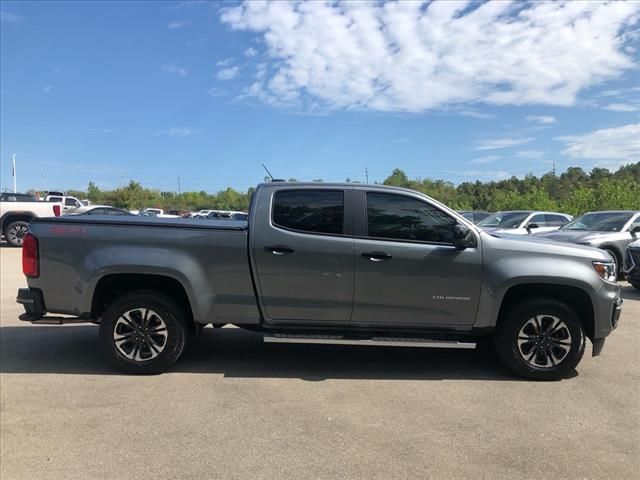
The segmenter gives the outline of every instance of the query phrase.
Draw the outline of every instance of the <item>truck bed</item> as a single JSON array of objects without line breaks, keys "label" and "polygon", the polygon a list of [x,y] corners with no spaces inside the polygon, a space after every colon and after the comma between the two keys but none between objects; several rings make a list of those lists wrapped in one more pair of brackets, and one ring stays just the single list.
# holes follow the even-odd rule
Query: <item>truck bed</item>
[{"label": "truck bed", "polygon": [[194,320],[199,323],[258,323],[259,315],[249,265],[247,242],[247,221],[216,221],[193,219],[162,219],[145,217],[117,218],[110,216],[93,216],[89,218],[68,217],[37,219],[32,222],[31,230],[38,239],[41,253],[39,278],[29,279],[29,286],[45,292],[44,305],[47,310],[93,319],[97,307],[93,293],[101,282],[135,282],[135,275],[160,275],[174,279],[184,290],[193,311]]}]

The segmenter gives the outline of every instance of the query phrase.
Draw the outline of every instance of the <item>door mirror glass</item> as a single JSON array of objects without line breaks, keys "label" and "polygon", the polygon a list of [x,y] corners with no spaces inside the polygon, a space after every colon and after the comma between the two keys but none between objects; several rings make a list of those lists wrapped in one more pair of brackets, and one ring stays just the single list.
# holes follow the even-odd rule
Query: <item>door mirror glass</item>
[{"label": "door mirror glass", "polygon": [[463,250],[463,249],[476,247],[476,240],[475,236],[471,230],[464,225],[457,224],[454,226],[453,239],[453,245],[458,249]]}]

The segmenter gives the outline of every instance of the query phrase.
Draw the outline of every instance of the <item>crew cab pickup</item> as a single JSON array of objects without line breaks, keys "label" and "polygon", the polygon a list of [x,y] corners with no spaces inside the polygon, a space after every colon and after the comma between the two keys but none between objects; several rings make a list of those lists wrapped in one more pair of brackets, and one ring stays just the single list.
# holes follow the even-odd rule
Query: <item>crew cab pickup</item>
[{"label": "crew cab pickup", "polygon": [[156,373],[166,370],[182,354],[186,338],[208,324],[218,327],[230,324],[262,333],[265,341],[280,342],[475,348],[477,343],[492,342],[504,363],[518,375],[536,379],[556,379],[573,372],[583,355],[588,337],[593,345],[593,355],[599,355],[606,338],[618,324],[622,303],[613,260],[608,253],[589,247],[486,233],[441,203],[414,191],[375,185],[270,182],[258,186],[252,198],[248,221],[103,217],[35,219],[23,247],[23,268],[29,288],[19,290],[17,301],[26,307],[21,319],[36,323],[94,322],[99,325],[99,341],[109,361],[125,373]]},{"label": "crew cab pickup", "polygon": [[62,204],[39,201],[35,195],[4,192],[0,194],[0,232],[10,246],[17,247],[22,245],[23,238],[28,230],[28,222],[39,217],[58,216],[61,214]]}]

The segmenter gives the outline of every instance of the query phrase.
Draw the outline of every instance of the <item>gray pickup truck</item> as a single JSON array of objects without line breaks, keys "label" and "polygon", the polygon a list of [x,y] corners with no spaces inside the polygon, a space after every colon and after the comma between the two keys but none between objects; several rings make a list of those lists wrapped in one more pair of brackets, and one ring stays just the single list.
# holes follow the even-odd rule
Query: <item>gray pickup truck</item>
[{"label": "gray pickup truck", "polygon": [[423,194],[404,189],[371,185],[272,182],[259,185],[253,196],[248,221],[95,217],[35,219],[23,245],[23,268],[29,288],[19,290],[17,301],[26,308],[20,319],[36,323],[92,322],[100,325],[98,339],[112,365],[128,373],[161,373],[179,358],[189,335],[197,334],[207,323],[219,327],[229,324],[262,333],[265,341],[280,342],[475,348],[478,343],[494,344],[501,359],[513,372],[531,379],[558,379],[575,370],[590,338],[594,356],[601,352],[606,338],[617,325],[622,305],[612,257],[596,248],[485,233],[457,213]]}]

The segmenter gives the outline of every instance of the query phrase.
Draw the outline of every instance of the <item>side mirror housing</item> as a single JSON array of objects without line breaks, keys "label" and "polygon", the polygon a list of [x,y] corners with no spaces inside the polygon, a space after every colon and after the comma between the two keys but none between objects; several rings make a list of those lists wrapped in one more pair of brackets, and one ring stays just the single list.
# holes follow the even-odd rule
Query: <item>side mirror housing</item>
[{"label": "side mirror housing", "polygon": [[459,250],[463,250],[467,248],[472,248],[477,246],[476,238],[472,230],[464,225],[460,224],[456,224],[454,227],[453,244],[455,248]]},{"label": "side mirror housing", "polygon": [[633,235],[637,235],[640,234],[640,225],[634,225],[636,226],[632,226],[631,230],[630,230]]},{"label": "side mirror housing", "polygon": [[528,223],[526,227],[527,230],[535,229],[539,228],[539,225],[535,223]]}]

